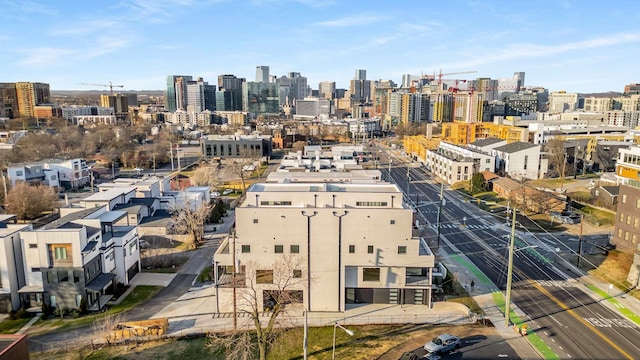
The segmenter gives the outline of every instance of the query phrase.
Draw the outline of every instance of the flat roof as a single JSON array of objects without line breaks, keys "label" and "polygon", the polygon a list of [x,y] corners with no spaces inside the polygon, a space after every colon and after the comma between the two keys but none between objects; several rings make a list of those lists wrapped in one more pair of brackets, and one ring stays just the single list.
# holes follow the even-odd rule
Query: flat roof
[{"label": "flat roof", "polygon": [[100,219],[101,223],[112,223],[118,220],[127,215],[127,211],[117,210],[112,210],[98,215],[96,214],[90,215],[92,216],[87,216],[88,219]]},{"label": "flat roof", "polygon": [[135,191],[135,187],[124,187],[122,188],[113,188],[106,191],[101,191],[83,199],[83,201],[109,201],[121,195],[129,193]]},{"label": "flat roof", "polygon": [[400,191],[396,185],[387,183],[365,184],[356,184],[326,183],[318,182],[316,183],[295,183],[257,183],[250,186],[247,190],[247,192],[340,192],[363,193],[399,193]]}]

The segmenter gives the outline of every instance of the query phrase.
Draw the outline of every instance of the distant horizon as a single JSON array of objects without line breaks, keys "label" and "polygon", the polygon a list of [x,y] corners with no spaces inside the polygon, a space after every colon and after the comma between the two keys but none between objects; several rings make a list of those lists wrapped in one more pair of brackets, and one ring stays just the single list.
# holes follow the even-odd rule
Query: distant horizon
[{"label": "distant horizon", "polygon": [[571,93],[622,92],[625,85],[640,82],[637,61],[640,56],[640,12],[635,1],[622,0],[604,8],[573,0],[553,2],[502,2],[493,0],[457,2],[429,2],[372,0],[365,3],[330,0],[252,0],[239,2],[223,0],[141,0],[97,1],[89,7],[67,0],[53,2],[0,0],[0,41],[6,57],[0,82],[28,81],[49,83],[53,89],[83,90],[81,83],[124,85],[123,91],[139,89],[164,89],[167,75],[184,74],[202,78],[211,84],[217,84],[217,75],[232,74],[253,82],[257,65],[269,66],[271,75],[281,76],[290,72],[299,72],[315,90],[321,81],[335,81],[338,88],[347,88],[357,69],[366,69],[368,80],[389,79],[400,84],[403,73],[413,75],[478,71],[473,75],[453,75],[446,78],[471,80],[478,77],[509,78],[518,70],[526,73],[525,86],[542,86],[551,92],[564,90]]}]

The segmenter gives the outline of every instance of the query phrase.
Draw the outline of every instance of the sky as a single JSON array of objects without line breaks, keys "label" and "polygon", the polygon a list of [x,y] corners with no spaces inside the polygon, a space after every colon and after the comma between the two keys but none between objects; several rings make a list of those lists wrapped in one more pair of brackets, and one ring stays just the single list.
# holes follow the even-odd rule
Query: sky
[{"label": "sky", "polygon": [[81,83],[125,85],[123,90],[160,90],[166,88],[166,75],[175,74],[202,77],[211,84],[217,84],[217,75],[230,73],[254,82],[256,65],[269,65],[271,75],[281,76],[289,72],[300,72],[316,90],[320,81],[335,81],[338,88],[347,88],[357,69],[366,69],[368,80],[389,79],[401,84],[402,73],[412,75],[474,71],[478,73],[443,76],[447,79],[510,78],[516,70],[526,72],[525,85],[547,87],[550,91],[587,92],[622,91],[626,84],[640,82],[640,8],[636,0],[603,1],[599,0],[478,1],[374,0],[86,0],[0,0],[0,82],[28,81],[49,83],[52,90],[101,90]]}]

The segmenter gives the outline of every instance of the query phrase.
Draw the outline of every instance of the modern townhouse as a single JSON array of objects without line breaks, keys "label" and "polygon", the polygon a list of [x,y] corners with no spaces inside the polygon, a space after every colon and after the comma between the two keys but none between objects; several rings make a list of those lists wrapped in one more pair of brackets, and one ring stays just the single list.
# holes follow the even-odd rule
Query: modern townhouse
[{"label": "modern townhouse", "polygon": [[114,288],[118,283],[127,285],[130,280],[140,269],[138,236],[136,227],[116,225],[126,217],[126,212],[110,211],[104,206],[100,206],[67,213],[58,220],[38,229],[21,231],[25,285],[18,291],[22,296],[22,303],[25,308],[39,311],[43,304],[51,308],[71,309],[84,307],[91,312],[101,310],[114,295]]},{"label": "modern townhouse", "polygon": [[6,313],[20,309],[21,303],[18,291],[24,284],[24,270],[22,264],[22,250],[20,236],[20,231],[31,229],[31,224],[15,224],[16,215],[0,215],[0,313]]},{"label": "modern townhouse", "polygon": [[504,174],[516,180],[537,179],[542,179],[548,171],[548,160],[544,156],[541,149],[541,145],[523,142],[515,142],[491,149],[491,154],[495,156],[497,160],[496,167],[496,171]]},{"label": "modern townhouse", "polygon": [[234,285],[240,292],[252,287],[258,290],[258,302],[267,305],[273,299],[272,292],[277,291],[273,281],[275,270],[271,266],[276,260],[288,257],[301,266],[288,274],[294,278],[306,278],[303,284],[289,290],[298,294],[293,297],[309,311],[344,311],[346,304],[378,303],[393,304],[431,304],[431,294],[434,256],[424,239],[413,235],[413,210],[403,205],[403,194],[397,186],[389,183],[345,184],[316,182],[312,183],[256,183],[248,188],[244,202],[236,208],[236,233],[224,240],[214,255],[214,267],[219,293],[218,303],[219,311],[231,311]]},{"label": "modern townhouse", "polygon": [[443,180],[450,185],[460,181],[470,181],[474,173],[478,172],[487,171],[495,171],[495,157],[491,155],[470,147],[441,142],[437,150],[427,150],[426,164],[425,165],[432,173]]}]

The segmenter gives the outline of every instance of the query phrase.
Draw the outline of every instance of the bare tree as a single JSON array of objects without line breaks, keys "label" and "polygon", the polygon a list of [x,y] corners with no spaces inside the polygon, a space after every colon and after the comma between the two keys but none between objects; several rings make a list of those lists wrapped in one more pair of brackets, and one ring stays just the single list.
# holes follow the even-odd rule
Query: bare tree
[{"label": "bare tree", "polygon": [[19,219],[35,219],[44,211],[53,209],[55,203],[57,199],[55,192],[51,187],[45,185],[31,186],[23,182],[16,184],[14,188],[9,191],[6,200],[7,211],[16,214]]},{"label": "bare tree", "polygon": [[200,166],[195,170],[189,178],[191,183],[197,186],[205,186],[214,187],[218,186],[218,170],[216,166],[206,165],[204,166]]},{"label": "bare tree", "polygon": [[545,143],[545,149],[551,170],[559,177],[563,180],[566,175],[566,152],[564,148],[564,140],[560,138],[555,138]]},{"label": "bare tree", "polygon": [[246,191],[246,177],[248,172],[250,173],[249,167],[253,164],[257,164],[258,171],[260,166],[259,162],[261,154],[260,150],[244,148],[240,150],[240,154],[238,158],[234,159],[229,168],[231,172],[238,176],[240,179],[242,187],[242,192]]},{"label": "bare tree", "polygon": [[[276,260],[272,265],[263,267],[256,263],[251,262],[246,264],[245,271],[245,287],[241,288],[238,294],[238,303],[239,311],[248,322],[245,326],[254,328],[253,333],[257,347],[258,359],[266,360],[269,350],[282,332],[287,328],[293,325],[287,309],[288,304],[302,303],[302,291],[305,287],[307,277],[303,275],[304,259],[299,256],[284,255]],[[240,353],[225,353],[227,359],[254,359],[256,354],[255,347],[245,346]],[[246,336],[235,334],[225,338],[216,338],[211,342],[227,349],[228,340],[236,341],[241,338],[244,343],[248,342]]]},{"label": "bare tree", "polygon": [[115,330],[117,324],[121,323],[126,321],[126,316],[124,313],[110,314],[108,313],[103,316],[95,320],[92,324],[92,329],[94,334],[98,337],[104,338],[107,344],[110,344],[118,338],[113,334],[113,330]]},{"label": "bare tree", "polygon": [[178,196],[183,199],[184,204],[177,204],[171,207],[169,211],[172,215],[170,226],[173,231],[179,234],[191,234],[191,247],[196,248],[203,242],[204,236],[204,224],[211,214],[211,207],[207,204],[203,204],[196,207],[188,203],[185,196]]}]

